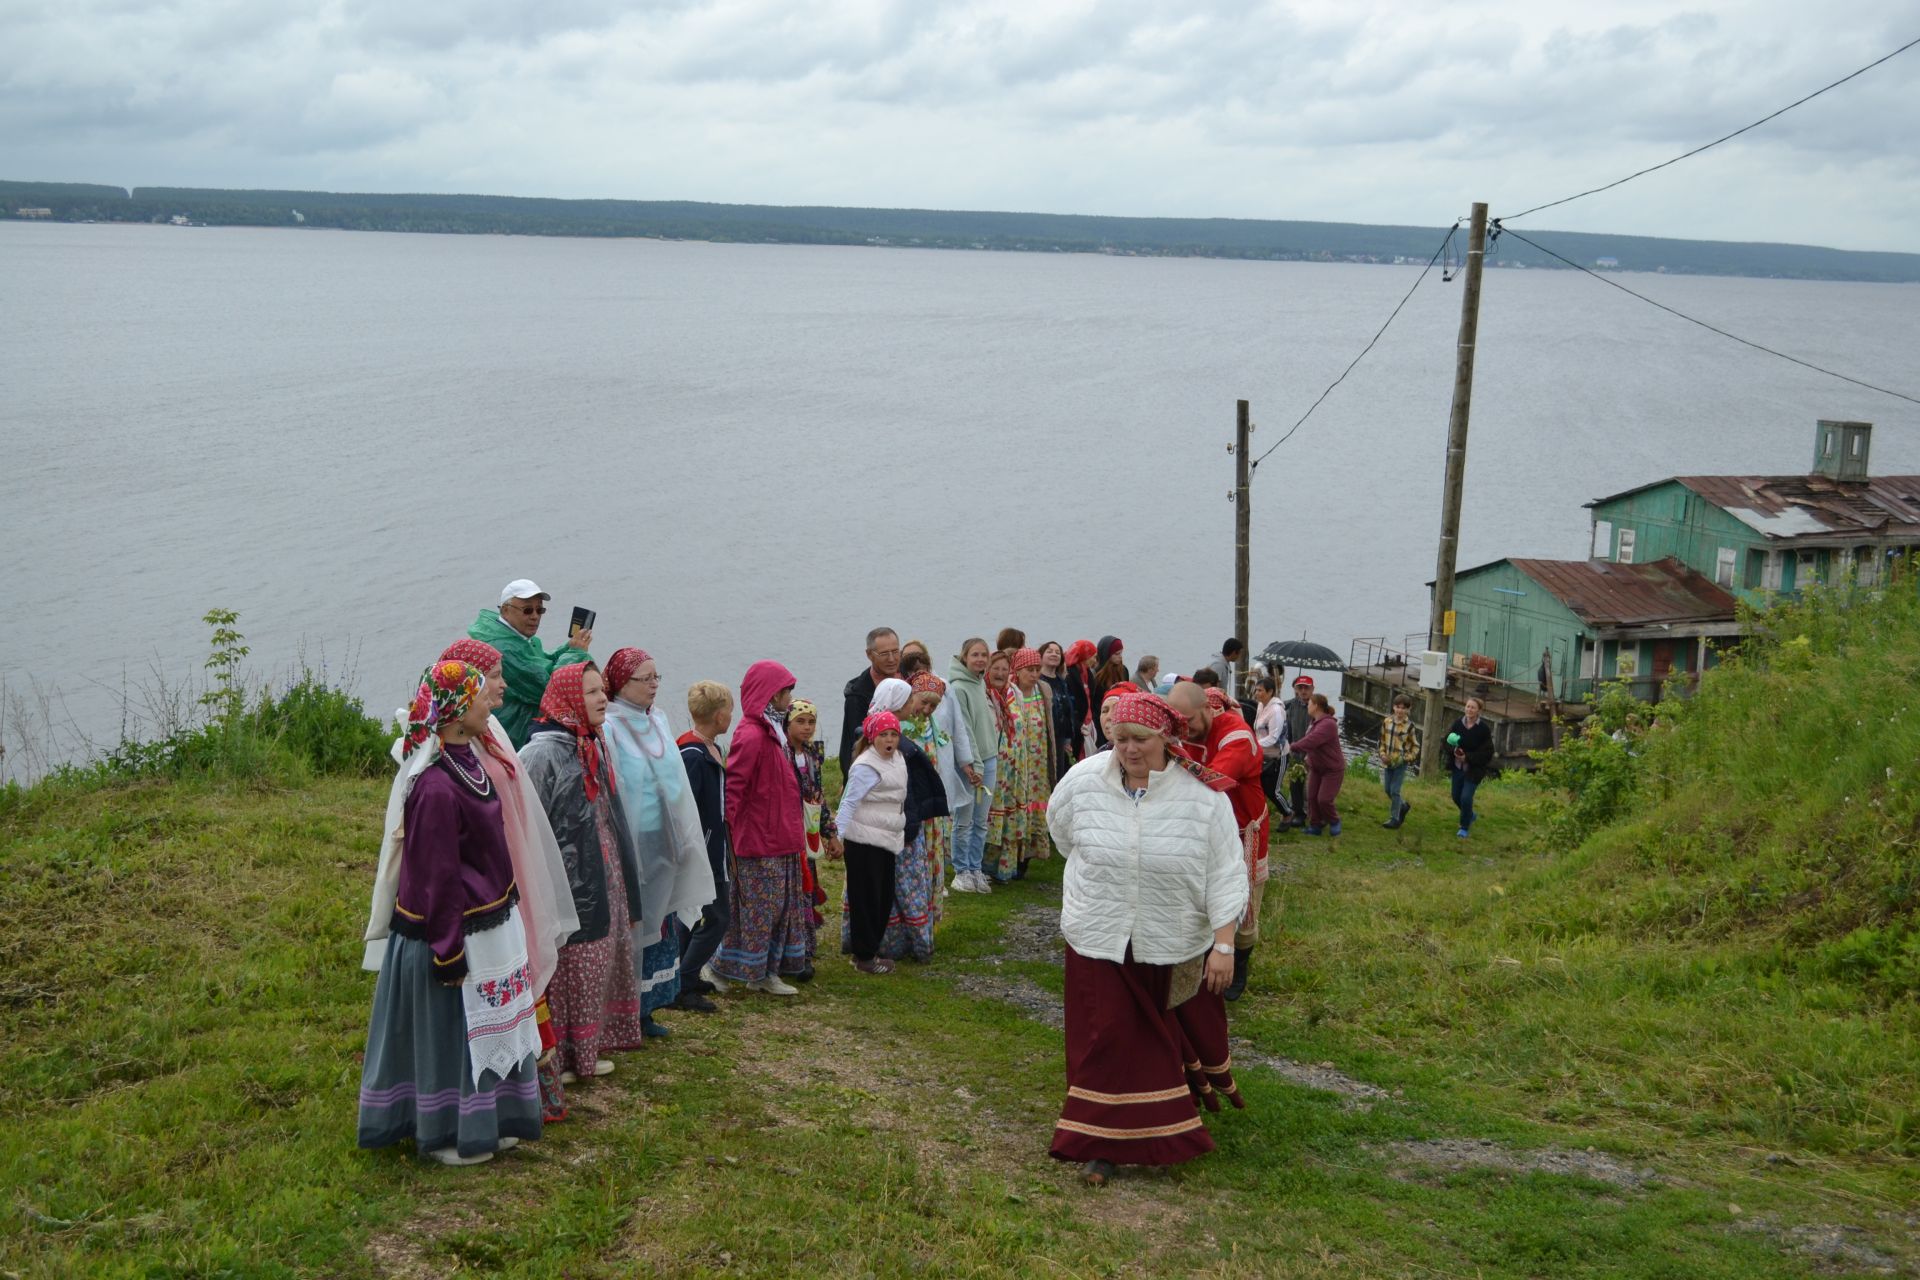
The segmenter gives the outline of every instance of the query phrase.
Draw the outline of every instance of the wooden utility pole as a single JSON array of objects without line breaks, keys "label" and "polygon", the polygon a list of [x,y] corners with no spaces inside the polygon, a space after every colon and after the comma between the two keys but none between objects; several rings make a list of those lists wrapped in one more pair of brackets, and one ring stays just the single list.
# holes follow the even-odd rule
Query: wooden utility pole
[{"label": "wooden utility pole", "polygon": [[[1446,614],[1452,612],[1477,332],[1488,210],[1485,202],[1472,205],[1457,353],[1456,375],[1450,415],[1441,525],[1435,581],[1430,614],[1429,647],[1446,651],[1450,668],[1452,638],[1444,634]],[[1446,746],[1442,739],[1446,726],[1446,691],[1444,681],[1441,689],[1427,692],[1421,763],[1422,772],[1429,777],[1437,776]]]},{"label": "wooden utility pole", "polygon": [[1249,450],[1251,426],[1249,400],[1237,400],[1235,453],[1236,461],[1235,523],[1236,529],[1235,596],[1233,633],[1245,646],[1237,662],[1234,694],[1244,696],[1251,640],[1249,633],[1250,585],[1250,490],[1251,468]]}]

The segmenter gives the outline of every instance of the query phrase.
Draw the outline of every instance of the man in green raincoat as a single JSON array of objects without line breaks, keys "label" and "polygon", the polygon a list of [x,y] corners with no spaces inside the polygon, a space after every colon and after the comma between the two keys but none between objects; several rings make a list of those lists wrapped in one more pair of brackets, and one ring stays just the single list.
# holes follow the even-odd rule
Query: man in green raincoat
[{"label": "man in green raincoat", "polygon": [[516,750],[526,745],[530,735],[530,725],[554,669],[588,660],[592,634],[589,629],[574,636],[550,654],[535,636],[551,597],[530,580],[518,579],[504,587],[498,609],[481,611],[467,635],[500,650],[505,681],[504,701],[496,715]]}]

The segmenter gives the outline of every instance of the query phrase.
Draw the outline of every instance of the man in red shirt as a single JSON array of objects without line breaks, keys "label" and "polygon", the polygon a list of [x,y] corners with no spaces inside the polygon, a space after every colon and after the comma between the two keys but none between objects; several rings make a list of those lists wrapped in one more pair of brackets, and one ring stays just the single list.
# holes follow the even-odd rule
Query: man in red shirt
[{"label": "man in red shirt", "polygon": [[1235,971],[1232,983],[1222,995],[1236,1001],[1245,989],[1250,967],[1250,954],[1257,942],[1260,903],[1268,873],[1268,810],[1262,782],[1263,755],[1250,726],[1220,689],[1207,690],[1190,680],[1181,680],[1168,694],[1168,702],[1187,719],[1187,741],[1180,749],[1190,759],[1222,773],[1235,783],[1227,793],[1241,832],[1250,881],[1248,908],[1235,937]]}]

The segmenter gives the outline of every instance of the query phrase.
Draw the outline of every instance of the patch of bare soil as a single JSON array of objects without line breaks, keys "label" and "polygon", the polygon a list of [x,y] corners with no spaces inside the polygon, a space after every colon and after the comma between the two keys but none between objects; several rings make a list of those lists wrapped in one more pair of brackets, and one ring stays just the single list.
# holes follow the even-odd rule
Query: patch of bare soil
[{"label": "patch of bare soil", "polygon": [[1447,1171],[1490,1169],[1518,1173],[1546,1173],[1580,1177],[1630,1191],[1644,1190],[1660,1181],[1655,1169],[1634,1166],[1606,1153],[1549,1148],[1520,1151],[1489,1139],[1440,1139],[1391,1143],[1384,1149],[1402,1164]]},{"label": "patch of bare soil", "polygon": [[1341,1095],[1347,1099],[1346,1106],[1353,1110],[1369,1110],[1374,1103],[1390,1099],[1392,1095],[1384,1088],[1358,1079],[1336,1069],[1331,1062],[1308,1064],[1264,1052],[1246,1040],[1236,1038],[1231,1042],[1235,1066],[1255,1065],[1266,1068],[1295,1084],[1308,1088]]},{"label": "patch of bare soil", "polygon": [[1063,962],[1065,945],[1059,927],[1059,906],[1046,904],[1035,904],[1020,909],[1003,923],[1001,932],[1002,958],[1007,960],[1059,964]]},{"label": "patch of bare soil", "polygon": [[963,994],[979,998],[991,999],[1012,1005],[1028,1017],[1057,1029],[1064,1028],[1063,997],[1040,986],[1030,978],[974,973],[961,973],[952,978],[952,986]]},{"label": "patch of bare soil", "polygon": [[1734,1229],[1762,1235],[1781,1248],[1810,1259],[1819,1271],[1889,1275],[1903,1274],[1901,1260],[1883,1251],[1863,1228],[1826,1224],[1784,1225],[1764,1215],[1738,1220]]},{"label": "patch of bare soil", "polygon": [[461,1269],[461,1262],[437,1246],[441,1240],[455,1231],[480,1226],[483,1219],[468,1206],[457,1201],[425,1203],[405,1222],[370,1236],[366,1247],[377,1273],[388,1280],[446,1280]]}]

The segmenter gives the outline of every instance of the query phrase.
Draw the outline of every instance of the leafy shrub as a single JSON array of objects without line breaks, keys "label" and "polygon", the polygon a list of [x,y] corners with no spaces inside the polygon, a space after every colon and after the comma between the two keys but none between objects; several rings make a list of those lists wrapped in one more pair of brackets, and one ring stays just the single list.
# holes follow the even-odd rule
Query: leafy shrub
[{"label": "leafy shrub", "polygon": [[1531,753],[1537,764],[1530,781],[1549,792],[1557,802],[1547,807],[1546,842],[1550,848],[1571,848],[1593,833],[1629,813],[1641,789],[1643,765],[1640,753],[1639,726],[1652,723],[1651,706],[1633,697],[1624,684],[1604,685],[1582,727],[1566,734],[1558,748]]},{"label": "leafy shrub", "polygon": [[275,743],[305,762],[317,774],[379,775],[391,769],[388,749],[392,736],[380,722],[366,715],[362,701],[345,690],[330,685],[308,668],[293,683],[277,694],[264,690],[257,705],[243,720],[247,733]]}]

